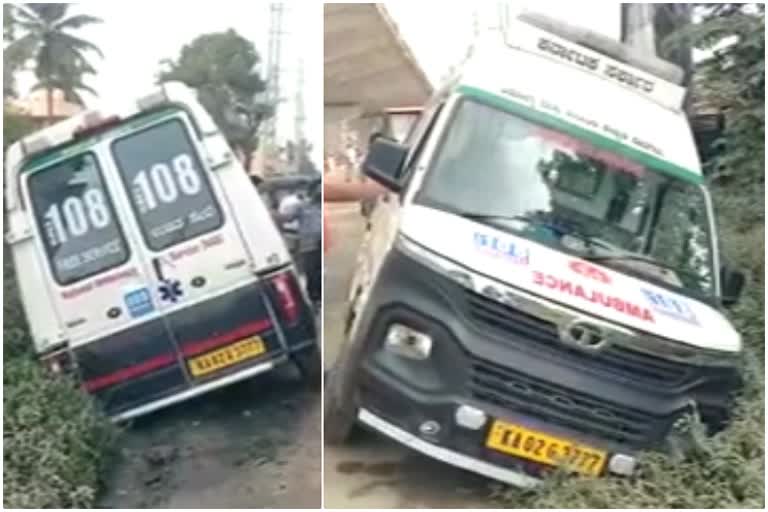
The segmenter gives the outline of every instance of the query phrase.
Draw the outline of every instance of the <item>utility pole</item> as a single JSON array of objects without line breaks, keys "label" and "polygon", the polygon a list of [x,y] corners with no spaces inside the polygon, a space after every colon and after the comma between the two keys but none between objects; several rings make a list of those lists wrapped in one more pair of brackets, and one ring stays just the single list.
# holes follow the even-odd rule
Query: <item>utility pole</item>
[{"label": "utility pole", "polygon": [[656,47],[656,40],[654,20],[656,11],[656,5],[643,3],[623,3],[621,6],[621,42],[625,43],[646,55],[653,56],[657,56]]},{"label": "utility pole", "polygon": [[281,55],[283,31],[283,21],[284,7],[283,3],[270,3],[270,15],[267,60],[267,88],[266,93],[267,103],[275,108],[274,115],[264,121],[262,138],[267,155],[271,156],[277,146],[276,124],[278,105],[281,100],[280,82],[281,66]]},{"label": "utility pole", "polygon": [[294,172],[298,173],[305,158],[309,158],[307,145],[304,134],[304,126],[305,118],[303,94],[304,83],[303,68],[303,58],[299,57],[296,74],[296,88],[294,100],[295,104],[294,131],[295,152],[293,166],[294,164]]},{"label": "utility pole", "polygon": [[[688,4],[663,4],[625,3],[621,6],[621,41],[647,55],[660,57],[675,64],[683,70],[683,80],[681,86],[690,89],[693,72],[692,48],[689,43],[682,41],[678,47],[665,51],[662,44],[663,40],[668,36],[680,28],[692,22],[692,6]],[[686,94],[684,109],[688,112],[690,94]]]}]

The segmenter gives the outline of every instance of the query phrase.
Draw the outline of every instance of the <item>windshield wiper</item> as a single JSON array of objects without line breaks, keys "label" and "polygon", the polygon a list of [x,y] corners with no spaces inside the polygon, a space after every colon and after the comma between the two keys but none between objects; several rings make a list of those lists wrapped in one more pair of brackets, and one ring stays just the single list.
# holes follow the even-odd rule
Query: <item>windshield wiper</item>
[{"label": "windshield wiper", "polygon": [[452,212],[467,219],[483,221],[486,220],[499,220],[523,222],[528,225],[536,225],[548,228],[559,233],[560,235],[567,233],[567,230],[559,226],[542,221],[536,220],[526,216],[520,215],[486,214],[488,213],[461,212]]},{"label": "windshield wiper", "polygon": [[657,260],[641,254],[635,254],[622,253],[618,254],[593,254],[583,256],[583,259],[596,262],[637,261],[647,263],[659,268],[672,271],[676,273],[696,278],[698,280],[704,280],[706,277],[691,271],[682,269],[672,264]]},{"label": "windshield wiper", "polygon": [[611,250],[615,250],[614,247],[598,238],[587,235],[573,229],[541,220],[533,219],[529,217],[521,215],[511,215],[465,212],[453,212],[460,216],[473,220],[483,221],[488,220],[501,220],[522,222],[529,225],[541,226],[554,232],[559,237],[561,242],[564,237],[573,237],[578,239],[585,243],[585,252],[588,254],[595,254],[595,247]]}]

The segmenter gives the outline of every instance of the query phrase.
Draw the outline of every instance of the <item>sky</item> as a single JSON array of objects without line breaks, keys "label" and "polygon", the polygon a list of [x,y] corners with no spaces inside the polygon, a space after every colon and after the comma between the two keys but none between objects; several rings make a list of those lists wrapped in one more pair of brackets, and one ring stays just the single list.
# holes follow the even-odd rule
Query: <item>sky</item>
[{"label": "sky", "polygon": [[[202,34],[223,31],[232,28],[245,38],[252,40],[262,59],[262,74],[265,74],[269,26],[269,2],[249,0],[245,2],[187,2],[181,3],[156,1],[151,3],[133,2],[82,2],[72,6],[72,12],[85,13],[102,18],[103,23],[82,28],[75,34],[96,44],[103,52],[104,60],[95,56],[90,60],[99,74],[84,81],[100,94],[96,99],[85,96],[88,106],[96,106],[103,101],[107,105],[112,98],[121,98],[127,94],[140,97],[153,88],[161,59],[177,58],[183,45]],[[283,21],[282,72],[280,78],[282,96],[286,101],[279,106],[277,121],[278,138],[293,138],[295,97],[299,59],[303,60],[305,119],[304,131],[308,140],[314,143],[313,159],[319,167],[322,157],[322,49],[323,45],[322,22],[322,4],[314,2],[301,2],[300,9],[298,3],[287,3]],[[20,77],[19,88],[22,95],[34,82],[33,77]]]}]

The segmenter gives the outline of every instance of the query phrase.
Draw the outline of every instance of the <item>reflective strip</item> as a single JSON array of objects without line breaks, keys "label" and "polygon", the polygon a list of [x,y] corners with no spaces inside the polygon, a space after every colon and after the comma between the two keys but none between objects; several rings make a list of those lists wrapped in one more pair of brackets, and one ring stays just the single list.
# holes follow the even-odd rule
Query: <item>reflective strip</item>
[{"label": "reflective strip", "polygon": [[240,340],[249,336],[262,333],[272,327],[272,322],[268,318],[245,324],[233,330],[220,335],[193,342],[184,342],[181,346],[181,352],[186,356],[196,355],[207,351],[219,346]]},{"label": "reflective strip", "polygon": [[177,360],[175,356],[171,354],[162,354],[132,366],[124,368],[112,373],[90,379],[84,382],[83,387],[85,390],[92,393],[99,390],[116,384],[124,381],[131,380],[164,367],[175,364]]},{"label": "reflective strip", "polygon": [[[114,385],[118,383],[136,378],[164,367],[178,363],[176,354],[161,354],[142,362],[116,371],[112,373],[92,378],[85,381],[82,387],[89,392],[94,392],[100,389]],[[206,352],[214,348],[234,342],[255,334],[261,334],[272,327],[272,323],[268,318],[245,324],[231,331],[215,336],[181,345],[181,353],[187,357]]]},{"label": "reflective strip", "polygon": [[427,442],[410,433],[405,431],[375,415],[366,409],[361,409],[358,413],[358,420],[368,426],[409,447],[426,455],[457,467],[489,477],[518,487],[530,488],[541,483],[541,480],[517,471],[492,464]]}]

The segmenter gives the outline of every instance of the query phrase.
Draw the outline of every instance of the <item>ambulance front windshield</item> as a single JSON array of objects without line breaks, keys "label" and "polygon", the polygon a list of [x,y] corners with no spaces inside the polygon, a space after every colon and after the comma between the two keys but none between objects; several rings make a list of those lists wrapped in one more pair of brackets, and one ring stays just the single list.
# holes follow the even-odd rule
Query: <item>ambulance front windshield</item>
[{"label": "ambulance front windshield", "polygon": [[711,231],[711,210],[703,191],[699,186],[661,172],[591,142],[526,120],[506,111],[469,99],[463,99],[457,107],[417,197],[417,202],[486,223],[549,246],[585,257],[592,256],[617,270],[637,275],[698,296],[711,297],[714,292],[713,255]]}]

